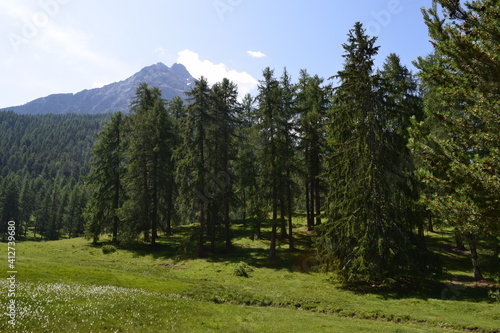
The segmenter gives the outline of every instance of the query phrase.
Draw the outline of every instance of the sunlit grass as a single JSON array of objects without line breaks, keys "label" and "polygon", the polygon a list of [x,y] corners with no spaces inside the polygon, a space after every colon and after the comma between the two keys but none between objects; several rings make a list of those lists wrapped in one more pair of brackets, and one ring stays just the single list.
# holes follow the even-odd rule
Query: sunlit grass
[{"label": "sunlit grass", "polygon": [[[402,288],[391,290],[347,289],[337,283],[334,275],[304,270],[301,262],[311,256],[306,252],[308,236],[304,229],[297,233],[299,250],[290,253],[285,242],[281,243],[278,262],[267,259],[269,242],[265,239],[252,240],[237,225],[234,249],[226,253],[222,248],[213,257],[202,259],[178,251],[179,244],[185,237],[182,233],[170,238],[162,237],[159,246],[153,249],[146,245],[118,247],[116,252],[104,254],[102,250],[103,243],[96,246],[81,238],[49,242],[21,242],[17,244],[18,258],[17,292],[18,320],[17,332],[201,332],[355,332],[449,332],[460,331],[495,332],[500,326],[500,306],[487,296],[488,289],[472,285],[450,284],[448,277],[470,275],[467,257],[443,252],[444,261],[451,255],[449,264],[454,264],[442,284],[435,283],[424,289],[413,290]],[[248,277],[234,276],[234,268],[242,261],[248,265]],[[10,328],[4,315],[0,323],[0,332]],[[0,283],[2,296],[6,294],[6,281]],[[0,305],[5,308],[7,299],[0,297]]]}]

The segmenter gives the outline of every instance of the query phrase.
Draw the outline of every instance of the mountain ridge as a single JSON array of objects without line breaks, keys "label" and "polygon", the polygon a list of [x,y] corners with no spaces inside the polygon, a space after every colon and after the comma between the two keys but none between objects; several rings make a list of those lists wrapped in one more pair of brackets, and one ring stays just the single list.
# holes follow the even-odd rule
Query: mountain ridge
[{"label": "mountain ridge", "polygon": [[130,77],[124,80],[108,84],[100,88],[86,89],[76,93],[65,93],[53,94],[36,99],[23,105],[4,108],[0,109],[0,111],[5,111],[10,110],[20,114],[57,114],[72,113],[95,114],[105,113],[119,111],[128,112],[131,99],[135,94],[135,90],[140,83],[145,82],[149,85],[160,88],[163,99],[171,99],[177,96],[185,97],[185,93],[191,89],[191,85],[195,80],[190,74],[184,65],[176,63],[169,67],[160,62],[155,64],[145,67]]}]

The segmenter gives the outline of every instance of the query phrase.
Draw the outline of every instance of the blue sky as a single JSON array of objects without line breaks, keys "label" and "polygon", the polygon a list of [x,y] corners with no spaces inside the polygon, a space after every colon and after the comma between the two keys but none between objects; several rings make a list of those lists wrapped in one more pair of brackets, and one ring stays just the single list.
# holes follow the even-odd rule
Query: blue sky
[{"label": "blue sky", "polygon": [[348,32],[357,20],[362,22],[370,35],[378,36],[378,44],[381,48],[376,63],[380,67],[388,53],[397,53],[408,67],[414,71],[411,61],[432,51],[420,8],[431,6],[432,0],[217,0],[0,0],[0,107],[19,105],[39,97],[55,93],[77,92],[127,78],[144,67],[161,61],[169,66],[176,62],[183,63],[195,77],[206,76],[212,84],[226,76],[239,85],[241,93],[255,93],[255,88],[263,69],[268,66],[276,70],[276,76],[280,76],[285,66],[293,78],[297,78],[300,69],[307,69],[309,73],[328,78],[342,68],[342,44],[346,42]]}]

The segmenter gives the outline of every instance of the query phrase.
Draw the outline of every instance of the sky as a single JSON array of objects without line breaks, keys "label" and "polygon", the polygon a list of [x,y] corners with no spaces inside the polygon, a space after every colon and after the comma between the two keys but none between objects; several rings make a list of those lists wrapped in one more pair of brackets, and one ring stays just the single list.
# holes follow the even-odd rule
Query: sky
[{"label": "sky", "polygon": [[377,44],[380,48],[375,65],[380,68],[389,53],[396,53],[410,70],[415,71],[412,61],[431,52],[432,48],[420,8],[431,6],[432,0],[144,0],[0,0],[0,108],[20,105],[37,98],[57,93],[73,93],[126,79],[144,67],[160,62],[168,66],[181,62],[196,79],[203,75],[213,84],[226,77],[238,84],[240,95],[248,93],[254,94],[265,67],[275,68],[275,76],[280,77],[285,67],[294,81],[302,68],[327,80],[343,68],[342,44],[346,42],[348,33],[358,21],[363,23],[368,35],[378,37]]}]

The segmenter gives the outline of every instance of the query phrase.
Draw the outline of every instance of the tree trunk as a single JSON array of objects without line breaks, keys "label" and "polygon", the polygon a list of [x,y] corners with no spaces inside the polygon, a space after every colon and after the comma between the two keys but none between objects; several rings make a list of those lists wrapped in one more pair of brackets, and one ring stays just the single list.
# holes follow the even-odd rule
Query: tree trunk
[{"label": "tree trunk", "polygon": [[[287,207],[288,219],[289,239],[289,248],[290,250],[294,250],[293,228],[293,219],[292,198],[292,193],[290,184],[288,182],[287,189]],[[290,179],[291,175],[290,168],[288,168],[287,173],[287,178]]]},{"label": "tree trunk", "polygon": [[310,202],[309,183],[309,179],[306,179],[305,185],[306,197],[306,207],[307,225],[307,229],[308,231],[312,231],[313,230],[312,215],[311,217],[310,206]]},{"label": "tree trunk", "polygon": [[255,228],[255,235],[256,239],[260,239],[262,238],[261,231],[261,221],[260,216],[258,216],[256,217]]},{"label": "tree trunk", "polygon": [[152,215],[151,236],[151,245],[155,245],[156,244],[156,240],[158,236],[158,198],[157,187],[156,182],[153,188],[153,200]]},{"label": "tree trunk", "polygon": [[320,192],[319,179],[316,175],[314,179],[315,185],[315,194],[316,214],[316,225],[320,225],[321,223],[321,216],[320,218],[321,211]]},{"label": "tree trunk", "polygon": [[243,209],[242,222],[244,227],[248,226],[247,225],[246,218],[247,209],[246,192],[245,188],[243,188]]},{"label": "tree trunk", "polygon": [[202,201],[200,201],[200,215],[199,220],[200,226],[198,244],[198,255],[199,257],[203,257],[205,255],[204,244],[205,222],[205,203]]},{"label": "tree trunk", "polygon": [[276,248],[277,230],[277,224],[275,219],[273,219],[272,226],[271,238],[270,251],[270,258],[272,259],[276,258]]},{"label": "tree trunk", "polygon": [[458,228],[455,228],[454,230],[454,234],[456,246],[458,249],[463,251],[466,250],[466,249],[462,240],[462,234]]},{"label": "tree trunk", "polygon": [[277,231],[277,208],[275,204],[273,208],[272,224],[272,228],[270,244],[270,258],[274,259],[275,257],[276,259],[276,251]]},{"label": "tree trunk", "polygon": [[112,241],[113,243],[117,243],[118,241],[118,224],[119,224],[118,220],[118,216],[115,215],[113,218],[113,228]]},{"label": "tree trunk", "polygon": [[174,179],[173,172],[170,177],[170,181],[169,188],[167,196],[167,202],[166,223],[166,235],[170,237],[173,233],[172,232],[172,224],[171,226],[172,218],[173,207],[174,185],[175,181]]},{"label": "tree trunk", "polygon": [[218,214],[217,216],[218,208],[215,203],[216,202],[212,201],[208,204],[207,225],[208,232],[210,239],[210,253],[213,254],[215,253],[216,231],[216,226],[218,223]]},{"label": "tree trunk", "polygon": [[427,225],[428,232],[434,232],[433,226],[432,211],[430,210],[428,210],[428,227]]},{"label": "tree trunk", "polygon": [[484,279],[481,272],[479,265],[478,256],[477,254],[476,241],[474,236],[473,233],[468,233],[467,238],[468,236],[469,245],[470,249],[470,253],[472,261],[473,269],[474,273],[474,277],[476,281],[480,281]]},{"label": "tree trunk", "polygon": [[230,249],[232,247],[231,236],[230,217],[230,213],[229,196],[227,196],[225,201],[224,204],[224,208],[225,238],[225,243],[226,249]]},{"label": "tree trunk", "polygon": [[282,197],[280,200],[280,221],[281,235],[281,239],[287,239],[288,237],[287,233],[286,218],[286,214],[285,199]]},{"label": "tree trunk", "polygon": [[166,234],[167,236],[171,236],[173,234],[172,232],[171,221],[172,217],[170,203],[169,206],[166,217]]}]

